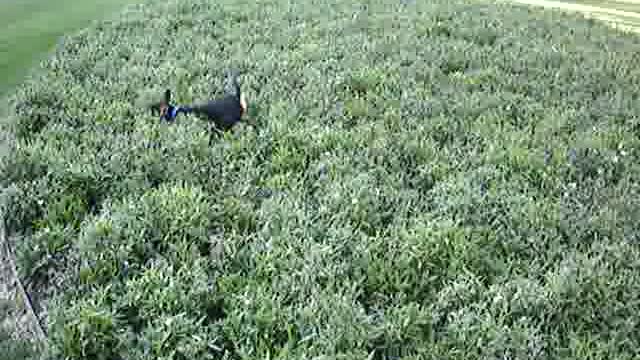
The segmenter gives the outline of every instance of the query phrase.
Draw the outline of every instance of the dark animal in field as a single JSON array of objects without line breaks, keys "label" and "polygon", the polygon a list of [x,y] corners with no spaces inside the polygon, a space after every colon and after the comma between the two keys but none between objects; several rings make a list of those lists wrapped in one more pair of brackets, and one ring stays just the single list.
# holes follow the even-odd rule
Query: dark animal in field
[{"label": "dark animal in field", "polygon": [[225,95],[220,98],[209,101],[205,103],[188,105],[179,105],[170,103],[172,95],[169,89],[166,90],[162,101],[151,106],[151,110],[155,113],[159,113],[162,120],[170,121],[174,121],[179,114],[193,114],[199,117],[212,121],[217,128],[224,131],[228,130],[241,120],[243,116],[247,111],[247,104],[238,82],[238,72],[233,72],[228,75]]}]

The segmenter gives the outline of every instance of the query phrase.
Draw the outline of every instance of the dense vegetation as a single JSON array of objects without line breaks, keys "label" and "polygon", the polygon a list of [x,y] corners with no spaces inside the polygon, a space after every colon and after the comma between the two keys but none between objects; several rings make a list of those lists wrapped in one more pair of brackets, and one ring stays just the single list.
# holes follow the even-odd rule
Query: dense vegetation
[{"label": "dense vegetation", "polygon": [[0,360],[28,360],[37,358],[37,347],[30,342],[12,337],[12,333],[16,332],[15,327],[7,317],[13,311],[12,304],[2,299],[0,301]]},{"label": "dense vegetation", "polygon": [[[616,33],[599,23],[521,7],[461,0],[403,1],[287,1],[183,0],[154,1],[70,38],[14,96],[9,126],[16,138],[11,155],[3,157],[0,184],[7,225],[18,240],[20,271],[48,302],[51,357],[61,359],[252,359],[278,358],[377,359],[631,359],[640,356],[640,248],[637,221],[640,215],[640,38]],[[250,123],[222,136],[213,134],[205,122],[184,116],[175,124],[162,124],[142,106],[168,86],[180,103],[220,93],[223,73],[232,66],[241,69],[250,107]]]}]

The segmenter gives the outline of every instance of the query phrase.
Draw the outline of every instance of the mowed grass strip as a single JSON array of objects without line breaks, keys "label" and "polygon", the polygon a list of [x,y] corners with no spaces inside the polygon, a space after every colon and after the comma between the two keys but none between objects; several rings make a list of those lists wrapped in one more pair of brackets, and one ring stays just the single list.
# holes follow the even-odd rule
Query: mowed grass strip
[{"label": "mowed grass strip", "polygon": [[0,5],[0,22],[2,26],[0,33],[0,97],[22,81],[30,69],[46,56],[65,34],[76,31],[88,25],[91,21],[106,18],[122,7],[136,0],[54,0],[50,1],[38,0],[1,0]]},{"label": "mowed grass strip", "polygon": [[[324,1],[158,0],[134,9],[117,21],[98,24],[69,39],[11,98],[9,133],[16,138],[11,154],[0,159],[0,204],[17,248],[19,268],[39,308],[47,308],[51,359],[637,359],[640,323],[640,161],[640,39],[579,16],[487,1]],[[247,123],[226,134],[214,134],[204,121],[185,115],[172,124],[162,123],[143,106],[170,87],[179,103],[220,95],[225,71],[239,67],[249,104]]]},{"label": "mowed grass strip", "polygon": [[562,0],[562,2],[581,4],[585,5],[594,6],[606,9],[610,9],[631,12],[640,13],[640,1],[615,1],[607,0],[603,1],[597,0]]},{"label": "mowed grass strip", "polygon": [[[640,3],[632,1],[621,2],[611,1],[599,2],[601,1],[583,1],[575,0],[558,1],[536,0],[514,0],[514,2],[525,4],[532,6],[540,6],[553,9],[556,11],[559,9],[583,14],[588,18],[593,18],[610,23],[614,27],[618,27],[623,30],[629,30],[633,32],[640,32]],[[615,32],[609,35],[615,37]]]}]

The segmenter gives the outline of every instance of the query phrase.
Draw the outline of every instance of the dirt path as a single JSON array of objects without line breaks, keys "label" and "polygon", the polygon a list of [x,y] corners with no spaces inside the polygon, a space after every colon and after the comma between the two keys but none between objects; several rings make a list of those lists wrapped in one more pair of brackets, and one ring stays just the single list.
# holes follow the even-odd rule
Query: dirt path
[{"label": "dirt path", "polygon": [[[622,30],[640,33],[640,13],[636,12],[619,10],[610,8],[558,1],[544,0],[511,0],[511,2],[522,4],[567,10],[582,13],[590,17],[605,21],[614,27]],[[616,0],[616,2],[630,4],[640,4],[640,0]],[[634,24],[629,25],[629,19],[634,19]],[[635,20],[637,20],[637,24],[635,24]]]},{"label": "dirt path", "polygon": [[6,317],[6,323],[0,324],[4,329],[9,330],[15,338],[26,340],[44,340],[46,337],[35,312],[18,277],[15,266],[14,258],[9,246],[2,224],[0,222],[0,302],[11,304]]}]

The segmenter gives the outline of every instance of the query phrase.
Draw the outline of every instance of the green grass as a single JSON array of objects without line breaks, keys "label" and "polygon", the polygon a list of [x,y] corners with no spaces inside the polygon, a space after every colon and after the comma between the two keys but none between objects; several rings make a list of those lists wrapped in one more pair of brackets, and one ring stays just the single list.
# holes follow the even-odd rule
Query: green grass
[{"label": "green grass", "polygon": [[[587,0],[566,0],[563,2],[594,6],[606,9],[616,10],[629,12],[639,14],[640,16],[640,3],[634,3],[611,1]],[[640,29],[640,18],[631,16],[627,16],[613,15],[605,13],[596,13],[596,15],[601,15],[609,21],[612,21],[619,25],[622,25],[638,29]]]},{"label": "green grass", "polygon": [[132,3],[132,0],[53,0],[49,1],[41,0],[1,0],[0,5],[0,21],[3,29],[0,33],[0,84],[0,98],[21,82],[28,73],[29,69],[50,52],[53,48],[64,35],[85,27],[93,20],[110,16],[109,14],[127,4]]},{"label": "green grass", "polygon": [[15,339],[12,335],[15,331],[15,326],[11,319],[7,319],[8,314],[12,313],[14,304],[10,303],[4,299],[0,299],[0,359],[5,360],[35,360],[37,357],[37,353],[38,347],[33,343],[20,339]]},{"label": "green grass", "polygon": [[[60,359],[637,359],[640,346],[640,247],[637,220],[640,216],[640,38],[615,31],[600,22],[521,6],[466,0],[399,1],[371,0],[365,2],[323,1],[158,0],[133,9],[119,20],[94,26],[69,39],[12,97],[7,130],[15,137],[11,154],[0,158],[1,204],[9,231],[18,237],[19,267],[23,277],[49,301],[50,358]],[[232,66],[241,69],[250,109],[248,124],[218,137],[204,121],[184,116],[173,124],[162,123],[142,106],[170,86],[179,102],[208,98],[221,92],[222,74]]]},{"label": "green grass", "polygon": [[613,1],[609,0],[605,1],[599,0],[562,0],[563,2],[580,4],[599,7],[606,9],[610,9],[624,11],[640,13],[640,3],[633,3],[621,1]]}]

